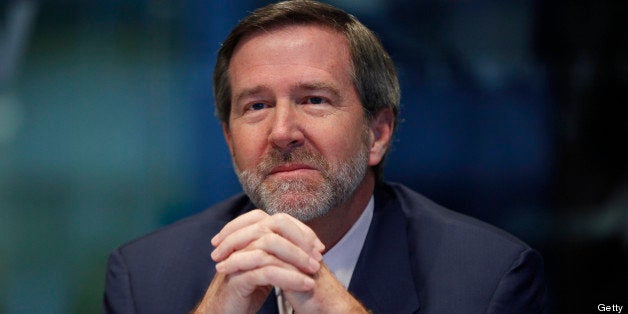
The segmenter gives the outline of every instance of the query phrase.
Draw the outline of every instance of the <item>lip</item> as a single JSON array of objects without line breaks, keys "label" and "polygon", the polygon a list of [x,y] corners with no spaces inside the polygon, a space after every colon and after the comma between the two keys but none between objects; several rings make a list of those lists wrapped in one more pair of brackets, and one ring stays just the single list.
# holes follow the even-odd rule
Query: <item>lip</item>
[{"label": "lip", "polygon": [[316,170],[312,167],[304,164],[284,164],[273,168],[270,172],[269,175],[284,173],[294,172],[302,170]]}]

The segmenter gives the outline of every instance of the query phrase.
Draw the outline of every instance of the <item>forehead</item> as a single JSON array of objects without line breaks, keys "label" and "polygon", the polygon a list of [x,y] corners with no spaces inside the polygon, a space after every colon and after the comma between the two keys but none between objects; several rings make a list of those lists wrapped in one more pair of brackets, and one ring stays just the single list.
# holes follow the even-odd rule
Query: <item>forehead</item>
[{"label": "forehead", "polygon": [[236,54],[240,48],[248,44],[252,41],[258,44],[265,41],[278,40],[283,37],[295,42],[295,36],[301,40],[321,38],[323,37],[328,40],[331,39],[334,41],[328,43],[341,48],[348,50],[348,41],[344,33],[339,30],[326,25],[314,23],[306,23],[288,24],[283,24],[271,25],[268,27],[260,27],[258,30],[247,33],[242,36],[234,48],[233,54]]},{"label": "forehead", "polygon": [[339,31],[330,27],[316,24],[299,24],[295,25],[276,26],[269,29],[264,29],[248,34],[241,39],[235,48],[229,66],[230,77],[242,70],[249,70],[256,67],[289,65],[298,65],[327,70],[344,72],[350,76],[352,68],[348,42],[345,35]]}]

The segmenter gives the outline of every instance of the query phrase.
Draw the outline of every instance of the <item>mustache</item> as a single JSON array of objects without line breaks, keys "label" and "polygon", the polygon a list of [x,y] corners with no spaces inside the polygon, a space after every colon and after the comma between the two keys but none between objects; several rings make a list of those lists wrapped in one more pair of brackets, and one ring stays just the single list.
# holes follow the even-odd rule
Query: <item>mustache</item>
[{"label": "mustache", "polygon": [[300,147],[289,151],[283,151],[276,149],[271,150],[261,161],[258,166],[258,172],[266,176],[275,168],[282,165],[296,163],[305,165],[321,171],[328,169],[328,164],[324,157],[319,153],[313,150],[304,147]]}]

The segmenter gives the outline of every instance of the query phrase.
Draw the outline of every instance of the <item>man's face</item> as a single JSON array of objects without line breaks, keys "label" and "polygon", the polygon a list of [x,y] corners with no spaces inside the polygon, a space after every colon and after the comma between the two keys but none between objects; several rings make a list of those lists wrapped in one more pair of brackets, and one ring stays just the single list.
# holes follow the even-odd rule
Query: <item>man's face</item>
[{"label": "man's face", "polygon": [[224,128],[227,141],[231,151],[236,172],[245,191],[257,205],[270,213],[286,212],[304,221],[319,217],[346,200],[363,180],[368,166],[380,162],[370,151],[372,136],[351,77],[351,63],[347,42],[342,34],[330,29],[314,25],[280,27],[267,32],[260,32],[244,38],[237,46],[230,63],[231,107],[229,126]]}]

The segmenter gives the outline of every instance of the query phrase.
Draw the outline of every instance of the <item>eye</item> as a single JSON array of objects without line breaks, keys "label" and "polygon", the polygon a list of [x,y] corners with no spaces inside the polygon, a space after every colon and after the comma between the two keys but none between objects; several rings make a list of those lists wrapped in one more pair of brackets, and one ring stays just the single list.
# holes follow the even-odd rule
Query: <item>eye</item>
[{"label": "eye", "polygon": [[322,104],[328,101],[326,99],[322,97],[313,96],[311,97],[307,97],[305,101],[305,103],[310,104]]},{"label": "eye", "polygon": [[264,103],[258,102],[259,103],[255,103],[250,106],[250,109],[255,111],[260,110],[266,108],[266,105]]}]

